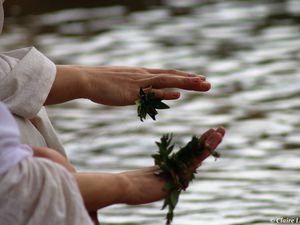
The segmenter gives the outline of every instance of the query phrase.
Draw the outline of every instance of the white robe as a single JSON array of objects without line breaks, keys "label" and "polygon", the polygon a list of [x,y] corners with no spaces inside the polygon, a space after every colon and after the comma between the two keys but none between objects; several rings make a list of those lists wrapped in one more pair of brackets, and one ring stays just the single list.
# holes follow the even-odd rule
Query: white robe
[{"label": "white robe", "polygon": [[93,225],[93,224],[84,206],[83,201],[74,178],[61,166],[46,159],[30,157],[27,157],[14,167],[4,173],[0,174],[0,224],[3,225]]},{"label": "white robe", "polygon": [[20,144],[20,133],[17,125],[13,117],[4,104],[0,102],[0,174],[7,171],[16,165],[25,158],[32,155],[32,149],[28,146]]},{"label": "white robe", "polygon": [[[93,225],[93,224],[85,208],[80,192],[73,176],[64,168],[60,165],[46,159],[32,157],[31,147],[20,144],[20,137],[16,124],[12,125],[13,119],[7,120],[4,118],[10,113],[4,111],[0,120],[0,218],[0,225]],[[63,149],[51,125],[43,105],[55,78],[56,68],[54,64],[34,48],[25,48],[1,54],[0,55],[0,101],[3,101],[14,115],[21,131],[22,142],[34,146],[47,146],[63,152]],[[0,32],[1,32],[3,21],[3,10],[2,6],[3,0],[0,0]]]},{"label": "white robe", "polygon": [[[60,152],[65,155],[64,149],[52,126],[45,109],[43,105],[49,93],[55,78],[56,72],[56,67],[54,63],[33,47],[28,47],[7,52],[0,54],[0,101],[4,102],[12,113],[13,113],[21,131],[21,139],[22,143],[32,146],[44,146],[52,148]],[[2,30],[4,14],[2,5],[4,0],[0,0],[0,34]]]},{"label": "white robe", "polygon": [[0,101],[0,197],[0,225],[93,225],[85,208],[81,195],[74,177],[62,166],[49,160],[40,158],[32,157],[32,150],[30,147],[20,143],[20,133],[17,125],[13,117],[4,105]]}]

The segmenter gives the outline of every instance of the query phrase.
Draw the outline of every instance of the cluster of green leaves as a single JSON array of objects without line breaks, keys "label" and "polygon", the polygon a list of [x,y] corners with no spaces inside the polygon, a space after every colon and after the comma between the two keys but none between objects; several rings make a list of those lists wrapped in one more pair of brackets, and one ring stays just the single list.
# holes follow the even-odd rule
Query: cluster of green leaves
[{"label": "cluster of green leaves", "polygon": [[163,100],[158,98],[157,98],[153,92],[151,92],[151,89],[147,91],[145,91],[141,88],[140,87],[139,98],[136,102],[137,106],[138,117],[139,116],[141,121],[144,121],[142,120],[146,119],[147,114],[154,120],[156,120],[155,116],[158,114],[157,109],[166,109],[170,107],[161,101]]},{"label": "cluster of green leaves", "polygon": [[[177,152],[173,152],[174,147],[171,143],[172,139],[172,134],[167,134],[162,136],[161,141],[156,143],[159,148],[158,153],[153,155],[154,160],[156,165],[160,167],[160,171],[158,175],[164,177],[167,181],[164,187],[168,194],[164,201],[162,209],[168,208],[168,212],[166,216],[166,224],[170,225],[174,216],[174,210],[178,202],[181,192],[187,188],[190,182],[194,179],[196,171],[195,169],[194,162],[195,158],[200,155],[204,150],[208,150],[216,158],[220,157],[219,153],[212,150],[204,141],[194,136],[192,138],[184,147],[180,148]],[[162,99],[157,98],[151,89],[145,91],[140,87],[139,98],[136,102],[138,115],[141,121],[146,120],[147,113],[154,121],[157,114],[158,114],[157,109],[166,109],[170,107],[161,101]]]},{"label": "cluster of green leaves", "polygon": [[[194,136],[192,138],[184,147],[180,148],[177,152],[173,152],[174,147],[171,143],[172,139],[172,134],[164,134],[161,139],[160,142],[156,142],[159,149],[157,153],[152,156],[154,159],[155,165],[159,166],[161,170],[159,175],[166,178],[167,182],[164,187],[164,188],[168,193],[164,201],[162,209],[168,208],[168,212],[166,216],[166,224],[170,225],[173,219],[174,214],[174,210],[178,202],[181,191],[186,189],[190,181],[192,181],[195,176],[196,171],[194,165],[194,161],[197,156],[201,155],[203,151],[209,147],[202,141],[198,138]],[[219,157],[219,154],[215,154],[215,157]],[[212,152],[209,148],[208,150]]]}]

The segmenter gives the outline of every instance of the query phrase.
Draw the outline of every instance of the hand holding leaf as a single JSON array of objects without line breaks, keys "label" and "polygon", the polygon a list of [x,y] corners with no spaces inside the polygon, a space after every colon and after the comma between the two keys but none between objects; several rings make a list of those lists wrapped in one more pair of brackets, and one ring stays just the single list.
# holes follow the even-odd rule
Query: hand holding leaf
[{"label": "hand holding leaf", "polygon": [[178,202],[179,196],[182,190],[185,190],[188,186],[189,182],[192,181],[195,176],[196,170],[200,163],[207,157],[211,154],[218,158],[221,155],[217,154],[213,154],[214,149],[216,148],[221,141],[226,131],[222,128],[215,129],[217,130],[211,129],[209,130],[202,135],[201,138],[194,137],[183,147],[176,153],[172,153],[174,146],[175,145],[171,145],[172,135],[167,134],[162,137],[160,142],[156,143],[159,148],[158,153],[153,156],[155,163],[161,170],[159,175],[166,178],[167,182],[164,187],[164,190],[168,192],[168,194],[165,199],[162,209],[168,207],[168,212],[166,217],[167,221],[166,223],[167,225],[171,224],[174,214],[174,210]]}]

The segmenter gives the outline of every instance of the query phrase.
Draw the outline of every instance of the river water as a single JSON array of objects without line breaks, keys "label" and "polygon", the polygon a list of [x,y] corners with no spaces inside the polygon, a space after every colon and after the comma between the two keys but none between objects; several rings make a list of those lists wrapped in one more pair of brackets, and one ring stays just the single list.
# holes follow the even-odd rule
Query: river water
[{"label": "river water", "polygon": [[[81,170],[118,172],[152,165],[151,155],[156,151],[155,141],[164,133],[173,132],[177,143],[184,143],[194,134],[199,134],[211,127],[224,126],[227,130],[226,138],[220,147],[222,157],[218,160],[208,159],[200,169],[196,179],[187,192],[182,195],[176,211],[174,225],[226,225],[271,224],[270,219],[285,217],[300,217],[300,122],[299,118],[300,104],[300,1],[295,0],[283,1],[202,1],[193,0],[181,1],[169,0],[161,4],[141,10],[130,11],[126,6],[113,6],[88,9],[64,9],[54,12],[22,17],[8,18],[6,22],[6,28],[0,41],[2,51],[30,45],[35,46],[57,63],[93,65],[110,65],[139,66],[159,68],[175,68],[205,74],[214,87],[207,93],[182,92],[181,100],[169,102],[171,109],[160,112],[156,122],[149,119],[141,123],[136,114],[136,107],[114,107],[100,106],[85,100],[78,100],[49,108],[49,113],[54,124],[61,136],[72,162]],[[99,211],[99,217],[104,225],[120,224],[125,225],[164,225],[164,212],[160,210],[162,202],[138,206],[117,205]]]}]

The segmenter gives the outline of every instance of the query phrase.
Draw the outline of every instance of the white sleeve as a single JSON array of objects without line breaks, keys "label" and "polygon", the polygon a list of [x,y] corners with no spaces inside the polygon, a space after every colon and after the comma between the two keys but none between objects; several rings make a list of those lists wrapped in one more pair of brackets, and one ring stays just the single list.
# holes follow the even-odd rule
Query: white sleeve
[{"label": "white sleeve", "polygon": [[12,115],[7,109],[4,104],[0,103],[0,174],[5,172],[16,165],[25,158],[32,155],[33,153],[31,148],[25,145],[21,145],[20,140],[20,133],[17,125]]},{"label": "white sleeve", "polygon": [[33,47],[24,48],[0,54],[0,101],[4,102],[11,112],[21,117],[30,119],[36,115],[43,105],[50,91],[56,75],[56,67],[54,63]]},{"label": "white sleeve", "polygon": [[93,225],[86,209],[79,189],[75,179],[67,170],[60,165],[49,160],[37,157],[28,157],[5,173],[0,174],[0,219],[1,225],[77,225]]}]

